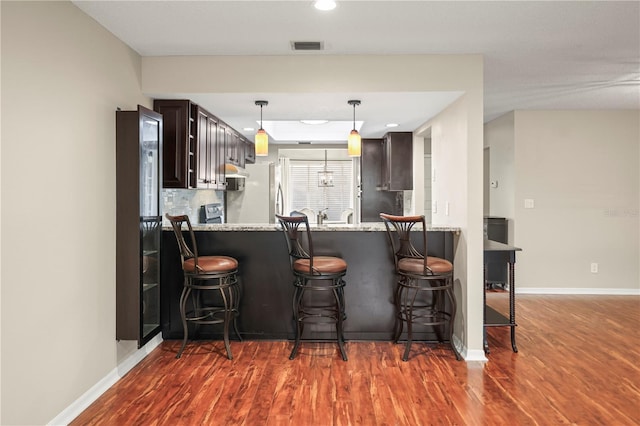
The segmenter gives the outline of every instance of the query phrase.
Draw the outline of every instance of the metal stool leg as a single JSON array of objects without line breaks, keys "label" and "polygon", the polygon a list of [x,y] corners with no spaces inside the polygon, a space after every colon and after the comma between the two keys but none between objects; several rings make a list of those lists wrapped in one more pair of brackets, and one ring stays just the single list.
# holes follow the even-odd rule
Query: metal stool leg
[{"label": "metal stool leg", "polygon": [[413,290],[413,294],[408,301],[405,294],[404,310],[406,323],[407,323],[407,341],[404,354],[402,360],[407,361],[408,359],[412,342],[412,338],[414,309],[415,301],[418,293],[418,289],[405,289],[406,292],[410,292],[410,290]]},{"label": "metal stool leg", "polygon": [[[445,309],[445,296],[449,296],[445,289],[439,289],[431,291],[432,298],[431,301],[431,308],[430,306],[434,321],[439,315],[444,315]],[[443,331],[447,324],[440,324],[433,327],[438,341],[441,343],[445,341]],[[447,280],[441,280],[443,281],[437,280],[439,281],[435,281],[435,285],[439,286],[443,286],[447,285]]]},{"label": "metal stool leg", "polygon": [[296,336],[294,346],[290,355],[289,359],[292,360],[294,359],[297,353],[300,344],[302,331],[302,327],[301,323],[300,314],[301,301],[304,293],[302,285],[304,285],[304,283],[297,282],[293,285],[295,286],[293,300],[293,312],[295,324],[296,332]]},{"label": "metal stool leg", "polygon": [[176,358],[180,358],[185,347],[187,342],[188,336],[188,328],[186,316],[186,302],[191,291],[190,287],[187,286],[185,281],[185,285],[183,288],[180,298],[180,311],[181,319],[183,327],[183,341],[181,347],[177,353]]},{"label": "metal stool leg", "polygon": [[231,290],[233,301],[231,305],[233,310],[232,312],[233,316],[233,326],[237,337],[239,341],[242,341],[242,337],[241,337],[237,323],[237,319],[239,315],[239,311],[240,289],[239,284],[235,283],[237,284],[232,285]]},{"label": "metal stool leg", "polygon": [[397,344],[403,331],[404,321],[402,315],[402,305],[401,300],[403,287],[399,280],[396,284],[396,288],[394,294],[394,301],[396,312],[395,316],[394,335],[393,341]]},{"label": "metal stool leg", "polygon": [[461,360],[462,358],[454,344],[453,337],[454,322],[457,309],[457,305],[456,300],[451,287],[446,288],[446,293],[449,298],[451,304],[451,308],[449,326],[449,341],[452,349],[455,355],[457,360]]},{"label": "metal stool leg", "polygon": [[336,302],[336,324],[337,340],[340,352],[343,360],[346,361],[348,360],[345,350],[344,345],[343,329],[344,311],[345,313],[344,304],[344,298],[342,292],[342,287],[339,287],[339,282],[333,290],[334,295]]},{"label": "metal stool leg", "polygon": [[225,287],[224,278],[219,279],[220,290],[220,294],[222,299],[224,312],[223,331],[223,338],[225,347],[227,354],[228,359],[232,360],[233,358],[230,346],[229,337],[229,326],[231,322],[231,318],[232,312],[228,293],[229,287]]}]

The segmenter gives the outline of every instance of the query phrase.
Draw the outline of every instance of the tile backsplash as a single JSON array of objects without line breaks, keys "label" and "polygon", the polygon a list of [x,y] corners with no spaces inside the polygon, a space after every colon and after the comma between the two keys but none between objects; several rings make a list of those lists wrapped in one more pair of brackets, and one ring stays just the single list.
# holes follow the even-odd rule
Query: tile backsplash
[{"label": "tile backsplash", "polygon": [[214,203],[224,203],[224,192],[214,190],[174,189],[162,189],[163,203],[163,226],[170,226],[164,214],[168,213],[171,215],[180,215],[185,214],[189,216],[190,221],[194,224],[199,223],[199,217],[200,207],[205,204]]}]

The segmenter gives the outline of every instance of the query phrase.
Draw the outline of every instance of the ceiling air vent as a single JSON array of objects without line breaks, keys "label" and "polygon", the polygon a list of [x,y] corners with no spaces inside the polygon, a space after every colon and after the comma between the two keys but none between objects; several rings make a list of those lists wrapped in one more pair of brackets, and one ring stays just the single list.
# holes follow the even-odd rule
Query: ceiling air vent
[{"label": "ceiling air vent", "polygon": [[292,41],[291,44],[293,50],[296,51],[302,50],[307,51],[311,50],[312,51],[316,51],[323,50],[323,42],[305,41],[307,42],[297,41]]}]

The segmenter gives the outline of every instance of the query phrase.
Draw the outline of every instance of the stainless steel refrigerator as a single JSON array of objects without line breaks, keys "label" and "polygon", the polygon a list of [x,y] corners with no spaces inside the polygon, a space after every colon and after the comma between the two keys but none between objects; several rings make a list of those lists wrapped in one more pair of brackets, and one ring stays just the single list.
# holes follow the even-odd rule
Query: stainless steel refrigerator
[{"label": "stainless steel refrigerator", "polygon": [[249,176],[245,178],[243,190],[235,191],[226,190],[226,223],[275,223],[275,215],[278,211],[282,212],[284,202],[277,171],[277,166],[272,163],[265,163],[261,164],[247,164],[245,169]]}]

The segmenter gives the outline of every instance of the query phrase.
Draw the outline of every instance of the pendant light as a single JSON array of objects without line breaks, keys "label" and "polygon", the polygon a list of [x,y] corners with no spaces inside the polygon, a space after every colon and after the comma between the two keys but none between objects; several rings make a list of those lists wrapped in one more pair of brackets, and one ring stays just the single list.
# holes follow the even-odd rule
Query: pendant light
[{"label": "pendant light", "polygon": [[353,128],[348,137],[348,155],[351,157],[361,157],[361,137],[356,129],[355,120],[355,107],[361,104],[361,100],[349,100],[348,104],[353,106]]},{"label": "pendant light", "polygon": [[324,170],[318,172],[318,187],[334,187],[333,180],[333,172],[328,170],[327,165],[327,151],[325,148],[324,157],[325,157],[324,162]]},{"label": "pendant light", "polygon": [[262,107],[268,105],[268,101],[262,100],[255,101],[255,105],[260,106],[260,127],[255,136],[255,156],[268,156],[268,135],[262,127]]}]

